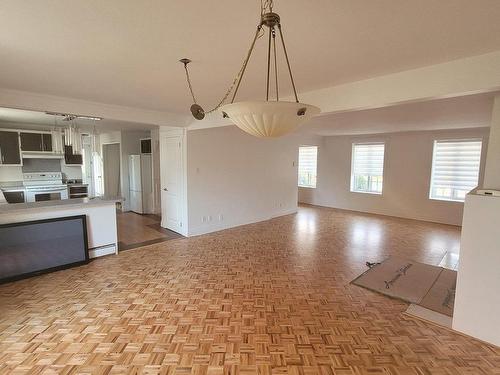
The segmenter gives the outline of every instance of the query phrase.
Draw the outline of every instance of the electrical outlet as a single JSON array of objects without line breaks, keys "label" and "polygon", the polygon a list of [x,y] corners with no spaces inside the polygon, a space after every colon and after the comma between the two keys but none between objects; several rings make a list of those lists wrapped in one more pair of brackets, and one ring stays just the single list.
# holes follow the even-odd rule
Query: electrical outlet
[{"label": "electrical outlet", "polygon": [[207,221],[210,221],[208,222],[212,221],[212,217],[210,214],[207,219]]},{"label": "electrical outlet", "polygon": [[221,214],[218,215],[218,220],[221,221],[223,221],[223,215]]}]

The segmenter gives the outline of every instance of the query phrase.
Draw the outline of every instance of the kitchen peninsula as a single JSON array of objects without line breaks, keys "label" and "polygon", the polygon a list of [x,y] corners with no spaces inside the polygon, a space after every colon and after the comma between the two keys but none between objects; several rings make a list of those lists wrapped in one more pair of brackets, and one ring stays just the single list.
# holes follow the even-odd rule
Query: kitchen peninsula
[{"label": "kitchen peninsula", "polygon": [[87,219],[87,230],[89,253],[89,257],[93,258],[110,254],[118,253],[117,236],[116,205],[122,198],[106,197],[99,197],[97,198],[79,198],[73,199],[7,204],[0,205],[0,225],[38,220],[66,217],[77,215],[85,215]]}]

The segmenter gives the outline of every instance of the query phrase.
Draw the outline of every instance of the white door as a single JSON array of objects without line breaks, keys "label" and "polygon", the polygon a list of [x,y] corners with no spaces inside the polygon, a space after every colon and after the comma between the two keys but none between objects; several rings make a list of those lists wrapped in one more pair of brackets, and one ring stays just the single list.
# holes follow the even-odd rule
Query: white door
[{"label": "white door", "polygon": [[178,232],[182,233],[182,177],[181,173],[182,163],[182,142],[181,137],[164,136],[161,138],[160,151],[161,185],[161,197],[162,227]]}]

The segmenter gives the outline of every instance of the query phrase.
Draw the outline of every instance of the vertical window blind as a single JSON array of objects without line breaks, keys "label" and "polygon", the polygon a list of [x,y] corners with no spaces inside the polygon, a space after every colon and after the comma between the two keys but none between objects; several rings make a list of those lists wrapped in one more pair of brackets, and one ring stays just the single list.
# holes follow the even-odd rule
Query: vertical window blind
[{"label": "vertical window blind", "polygon": [[431,180],[430,197],[432,199],[460,201],[464,201],[467,193],[478,185],[479,176],[482,142],[481,140],[476,139],[474,140],[460,140],[438,141],[434,141],[433,159]]},{"label": "vertical window blind", "polygon": [[298,186],[303,187],[316,188],[317,170],[317,154],[318,146],[300,146],[299,149],[298,179]]},{"label": "vertical window blind", "polygon": [[353,144],[351,174],[351,191],[358,192],[365,192],[378,194],[382,194],[384,158],[384,153],[385,147],[384,143],[366,143],[362,144]]}]

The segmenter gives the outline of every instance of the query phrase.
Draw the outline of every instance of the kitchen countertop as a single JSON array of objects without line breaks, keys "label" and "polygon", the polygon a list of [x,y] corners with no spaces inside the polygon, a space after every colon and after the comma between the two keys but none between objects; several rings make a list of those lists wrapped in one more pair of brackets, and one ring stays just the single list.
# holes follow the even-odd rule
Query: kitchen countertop
[{"label": "kitchen countertop", "polygon": [[79,207],[88,207],[108,205],[123,201],[123,198],[119,197],[113,197],[101,196],[103,197],[89,198],[79,198],[60,200],[56,200],[36,202],[22,203],[6,204],[0,205],[0,215],[9,215],[17,213],[45,211]]}]

